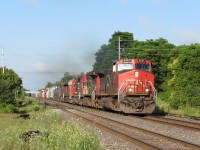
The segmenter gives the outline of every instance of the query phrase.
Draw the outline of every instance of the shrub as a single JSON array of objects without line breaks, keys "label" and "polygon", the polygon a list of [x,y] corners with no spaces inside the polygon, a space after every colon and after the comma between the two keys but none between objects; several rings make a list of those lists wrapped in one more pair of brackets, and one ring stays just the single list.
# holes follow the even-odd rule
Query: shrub
[{"label": "shrub", "polygon": [[34,109],[34,111],[39,111],[40,109],[40,107],[39,106],[35,106]]},{"label": "shrub", "polygon": [[16,105],[11,104],[1,103],[0,106],[0,112],[3,113],[17,113],[19,111],[18,107],[14,106]]}]

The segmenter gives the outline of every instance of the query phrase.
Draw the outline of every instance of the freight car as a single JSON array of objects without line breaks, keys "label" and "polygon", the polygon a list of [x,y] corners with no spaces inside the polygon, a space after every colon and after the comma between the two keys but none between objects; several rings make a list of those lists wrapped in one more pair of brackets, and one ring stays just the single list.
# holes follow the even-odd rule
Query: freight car
[{"label": "freight car", "polygon": [[[72,79],[66,84],[61,85],[57,87],[58,88],[53,87],[53,95],[51,98],[62,101],[74,104],[86,106],[93,107],[101,109],[110,109],[115,111],[119,111],[130,114],[150,114],[154,111],[155,107],[155,103],[157,96],[156,90],[154,86],[154,75],[152,72],[152,65],[150,61],[142,59],[121,59],[114,63],[111,69],[104,70],[100,71],[92,71],[91,73],[85,74],[81,77],[77,79]],[[52,90],[51,88],[48,90]]]}]

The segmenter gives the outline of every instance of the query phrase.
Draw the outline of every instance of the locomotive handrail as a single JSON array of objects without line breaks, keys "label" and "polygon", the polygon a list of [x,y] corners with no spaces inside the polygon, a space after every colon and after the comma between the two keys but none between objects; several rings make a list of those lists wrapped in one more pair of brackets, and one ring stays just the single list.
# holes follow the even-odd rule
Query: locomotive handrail
[{"label": "locomotive handrail", "polygon": [[118,102],[120,102],[119,97],[121,89],[125,82],[133,81],[137,81],[136,80],[132,80],[128,79],[128,80],[123,81],[118,91]]},{"label": "locomotive handrail", "polygon": [[156,101],[157,99],[157,92],[154,86],[151,81],[147,81],[151,84],[151,88],[152,87],[154,91],[154,95],[153,97]]}]

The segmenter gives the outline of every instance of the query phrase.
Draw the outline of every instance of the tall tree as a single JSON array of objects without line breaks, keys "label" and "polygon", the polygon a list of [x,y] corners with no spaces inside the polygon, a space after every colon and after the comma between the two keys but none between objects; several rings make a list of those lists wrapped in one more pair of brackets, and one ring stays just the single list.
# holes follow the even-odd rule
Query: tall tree
[{"label": "tall tree", "polygon": [[115,32],[109,40],[107,44],[102,45],[100,49],[95,54],[96,58],[94,59],[96,60],[93,66],[93,70],[99,70],[103,69],[110,68],[115,61],[118,60],[118,48],[119,38],[120,36],[120,40],[121,50],[125,49],[123,48],[128,48],[130,47],[133,40],[133,34],[128,32],[123,32],[117,31],[119,32]]},{"label": "tall tree", "polygon": [[5,68],[5,71],[3,75],[2,70],[2,68],[0,68],[0,102],[10,103],[14,103],[16,96],[18,96],[18,97],[22,95],[22,79],[11,69]]},{"label": "tall tree", "polygon": [[49,82],[47,82],[47,86],[46,84],[45,88],[49,88],[53,86],[53,83]]},{"label": "tall tree", "polygon": [[75,79],[82,75],[84,73],[80,73],[80,75],[71,74],[68,72],[66,72],[62,78],[61,77],[60,83],[65,83],[72,79]]},{"label": "tall tree", "polygon": [[158,91],[163,91],[162,86],[161,86],[164,82],[168,75],[168,71],[167,66],[172,54],[170,53],[175,46],[167,41],[166,39],[161,38],[153,40],[154,39],[152,39],[144,41],[133,41],[130,49],[128,52],[128,58],[135,58],[146,59],[151,61],[153,66],[153,72],[155,75],[155,85]]},{"label": "tall tree", "polygon": [[200,107],[200,100],[199,102],[200,94],[200,73],[199,75],[200,67],[200,44],[191,44],[193,45],[185,46],[180,46],[175,49],[173,53],[175,52],[179,54],[175,59],[171,59],[171,60],[168,65],[168,69],[171,74],[170,78],[166,81],[166,83],[164,87],[166,92],[167,92],[168,97],[168,101],[169,101],[171,106],[175,108],[183,107],[188,106],[196,107]]}]

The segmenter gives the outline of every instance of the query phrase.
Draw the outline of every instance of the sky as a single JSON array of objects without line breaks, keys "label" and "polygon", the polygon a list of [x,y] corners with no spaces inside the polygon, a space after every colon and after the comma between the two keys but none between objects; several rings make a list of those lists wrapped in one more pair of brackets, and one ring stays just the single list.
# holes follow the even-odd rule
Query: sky
[{"label": "sky", "polygon": [[200,12],[199,8],[200,4],[200,0],[0,0],[0,43],[4,49],[4,64],[7,68],[12,69],[22,78],[24,88],[34,91],[44,88],[47,82],[54,82],[60,80],[66,71],[72,74],[78,74],[81,72],[86,72],[91,71],[95,60],[95,54],[103,44],[107,44],[113,33],[116,31],[128,32],[133,33],[134,39],[139,40],[156,39],[161,37],[176,45],[188,45],[194,43],[200,43]]}]

